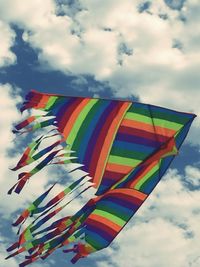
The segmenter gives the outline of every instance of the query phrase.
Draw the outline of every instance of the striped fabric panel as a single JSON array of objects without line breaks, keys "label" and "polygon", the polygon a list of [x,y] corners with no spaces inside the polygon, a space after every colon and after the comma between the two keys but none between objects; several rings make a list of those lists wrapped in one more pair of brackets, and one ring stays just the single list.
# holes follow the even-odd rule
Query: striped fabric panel
[{"label": "striped fabric panel", "polygon": [[28,95],[30,102],[28,108],[34,103],[34,107],[45,110],[51,115],[56,116],[57,123],[59,131],[62,133],[71,150],[76,152],[76,156],[78,159],[70,160],[73,162],[77,162],[84,165],[83,170],[89,173],[97,187],[99,184],[103,175],[109,153],[119,126],[126,112],[131,104],[130,102],[84,98],[55,96],[53,95],[45,95],[45,97],[39,93],[35,92]]},{"label": "striped fabric panel", "polygon": [[[147,193],[145,194],[150,194],[156,185],[160,180],[165,173],[173,159],[174,159],[174,155],[172,155],[161,159],[159,163],[153,167],[149,174],[146,174],[141,180],[138,184],[139,188],[137,188],[141,191]],[[188,131],[195,116],[191,114],[185,114],[187,120],[184,119],[183,121],[185,124],[177,133],[175,136],[176,147],[179,149],[188,132]]]},{"label": "striped fabric panel", "polygon": [[[100,195],[110,188],[116,183],[123,179],[127,180],[126,176],[129,174],[143,162],[152,155],[160,148],[167,143],[170,138],[175,135],[177,131],[179,131],[191,116],[191,115],[170,110],[144,104],[137,103],[133,103],[127,112],[120,126],[111,150],[102,180],[102,182],[98,190],[97,195]],[[133,180],[133,175],[131,175],[131,176]]]},{"label": "striped fabric panel", "polygon": [[[181,121],[185,125],[180,124],[179,128],[176,133],[174,137],[174,142],[173,140],[169,141],[158,151],[150,158],[156,158],[156,154],[159,154],[158,160],[152,160],[152,163],[149,158],[150,163],[146,164],[142,164],[137,167],[120,181],[114,185],[118,188],[124,187],[133,188],[147,194],[150,194],[156,185],[160,180],[169,166],[170,162],[172,161],[174,157],[177,153],[177,148],[179,148],[186,135],[191,124],[195,116],[191,114],[185,114],[184,119],[181,118],[183,113],[180,114]],[[160,108],[155,107],[153,110],[155,117],[160,116]],[[159,111],[158,115],[156,113],[154,109],[158,109]],[[173,111],[168,111],[171,113]],[[175,118],[172,120],[175,121]]]},{"label": "striped fabric panel", "polygon": [[[39,93],[32,94],[30,102],[34,103],[38,101],[36,108],[43,109],[47,111],[51,115],[56,116],[57,123],[59,131],[61,132],[69,145],[71,150],[76,152],[77,160],[73,159],[70,161],[77,162],[84,165],[83,169],[93,177],[93,182],[98,186],[102,178],[110,150],[119,126],[126,112],[131,104],[130,102],[109,100],[94,99],[88,98],[67,98],[50,95],[45,98]],[[46,105],[43,104],[46,100]]]},{"label": "striped fabric panel", "polygon": [[108,192],[97,202],[95,210],[89,215],[85,222],[86,228],[85,240],[91,246],[97,250],[107,247],[126,224],[137,210],[144,201],[146,199],[147,195],[132,189],[115,189],[115,190]]},{"label": "striped fabric panel", "polygon": [[[130,174],[128,180],[133,178],[133,169],[139,167],[141,163],[150,156],[154,154],[157,149],[167,142],[167,140],[177,132],[191,118],[191,114],[182,113],[150,105],[110,100],[58,96],[42,94],[34,91],[29,93],[26,99],[25,106],[37,108],[45,110],[51,115],[56,116],[59,131],[63,134],[68,144],[71,145],[71,150],[76,152],[77,159],[71,159],[72,162],[78,162],[84,165],[83,169],[91,175],[97,187],[100,184],[97,195],[101,194],[122,180],[127,180],[127,175]],[[118,118],[115,124],[113,122],[118,115]],[[114,125],[112,131],[110,131],[112,124]]]},{"label": "striped fabric panel", "polygon": [[72,151],[76,151],[77,158],[79,163],[84,164],[84,170],[90,173],[93,178],[93,182],[98,186],[104,171],[104,166],[107,160],[113,140],[116,134],[119,125],[126,111],[129,107],[131,103],[125,102],[110,101],[108,100],[104,101],[96,99],[83,98],[74,100],[71,105],[67,105],[64,117],[60,122],[58,118],[58,125],[60,130],[64,135]]}]

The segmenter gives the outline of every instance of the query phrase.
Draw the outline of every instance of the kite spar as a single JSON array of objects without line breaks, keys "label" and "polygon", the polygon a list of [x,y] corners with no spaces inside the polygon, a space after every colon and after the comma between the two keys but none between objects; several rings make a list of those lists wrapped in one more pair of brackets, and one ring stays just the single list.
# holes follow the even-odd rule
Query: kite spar
[{"label": "kite spar", "polygon": [[[188,132],[195,115],[176,111],[156,106],[134,102],[93,98],[73,97],[41,93],[33,90],[27,96],[20,111],[36,109],[44,111],[43,115],[31,116],[14,127],[14,132],[19,134],[31,132],[51,126],[51,130],[39,137],[28,145],[16,166],[12,169],[16,171],[36,161],[39,163],[28,172],[22,171],[19,175],[17,181],[7,194],[15,193],[19,194],[29,179],[38,179],[31,177],[48,165],[56,164],[81,163],[80,168],[91,177],[89,186],[77,194],[80,195],[92,186],[96,189],[95,197],[91,198],[81,209],[74,214],[66,214],[66,217],[55,219],[53,223],[49,224],[49,220],[53,218],[69,204],[60,203],[69,195],[77,190],[84,183],[88,181],[88,177],[85,175],[76,180],[53,198],[46,202],[49,192],[56,186],[57,182],[52,185],[25,210],[13,224],[14,227],[19,226],[19,236],[17,241],[6,250],[10,253],[7,259],[26,251],[25,260],[19,267],[25,266],[39,259],[45,259],[57,249],[63,247],[65,253],[75,252],[72,263],[108,246],[119,233],[147,198],[163,176],[173,159],[176,155]],[[53,141],[48,147],[40,148],[45,139],[51,140],[51,137],[57,137],[58,141]],[[26,219],[30,219],[34,217],[30,224],[22,229]]]}]

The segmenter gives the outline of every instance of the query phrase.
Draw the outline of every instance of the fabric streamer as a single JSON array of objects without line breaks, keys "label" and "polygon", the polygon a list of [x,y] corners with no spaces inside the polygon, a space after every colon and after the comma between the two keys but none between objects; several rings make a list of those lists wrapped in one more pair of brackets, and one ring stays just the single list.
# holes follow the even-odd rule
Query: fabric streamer
[{"label": "fabric streamer", "polygon": [[[28,133],[40,129],[51,127],[47,134],[42,135],[28,145],[19,161],[12,170],[16,171],[37,161],[36,166],[29,171],[20,173],[14,186],[9,190],[7,194],[15,193],[19,194],[29,179],[33,179],[33,175],[49,165],[75,163],[81,164],[75,169],[80,169],[85,173],[62,191],[51,199],[47,200],[49,194],[58,182],[53,184],[26,209],[22,213],[12,225],[19,228],[17,241],[6,250],[10,253],[7,259],[22,253],[26,253],[24,262],[19,265],[23,267],[40,259],[47,259],[57,248],[63,248],[63,253],[76,253],[71,261],[75,263],[81,258],[107,247],[121,231],[151,193],[166,171],[176,155],[188,132],[195,115],[147,104],[128,101],[78,97],[72,97],[41,93],[33,90],[27,95],[21,110],[37,109],[47,113],[45,115],[31,116],[15,126],[13,132],[19,134]],[[74,214],[67,214],[62,218],[54,218],[71,202],[92,187],[96,189],[95,195]],[[46,138],[52,143],[44,148],[40,148]],[[27,219],[31,220],[27,227],[23,225]],[[53,223],[48,221],[53,218]],[[57,140],[52,141],[56,136]]]}]

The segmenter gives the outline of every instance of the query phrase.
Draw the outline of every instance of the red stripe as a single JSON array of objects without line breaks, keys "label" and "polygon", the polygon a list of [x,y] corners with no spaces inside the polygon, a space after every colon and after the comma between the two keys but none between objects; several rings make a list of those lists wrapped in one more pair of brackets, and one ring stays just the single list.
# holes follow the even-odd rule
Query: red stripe
[{"label": "red stripe", "polygon": [[42,97],[44,94],[35,90],[31,90],[30,93],[31,95],[32,93],[32,98],[31,96],[30,101],[34,101],[32,102],[36,101],[36,102],[40,101]]},{"label": "red stripe", "polygon": [[136,205],[140,206],[143,202],[143,200],[142,200],[138,198],[136,198],[138,197],[133,195],[131,196],[132,195],[127,195],[122,193],[118,193],[118,195],[116,197],[119,199],[121,199],[130,203],[136,204]]},{"label": "red stripe", "polygon": [[84,108],[88,103],[91,100],[87,98],[83,99],[82,99],[81,103],[74,109],[65,126],[63,130],[63,135],[66,139],[68,137],[74,125],[80,114]]},{"label": "red stripe", "polygon": [[103,175],[104,178],[102,180],[105,178],[107,178],[115,180],[115,181],[120,179],[124,177],[124,174],[122,173],[111,171],[106,170],[104,173],[104,177]]},{"label": "red stripe", "polygon": [[98,219],[92,216],[92,219],[91,216],[89,216],[87,220],[84,222],[87,223],[90,227],[90,225],[96,228],[99,228],[96,230],[99,231],[97,230],[99,229],[108,233],[109,236],[115,237],[117,233],[121,230],[121,227],[117,227],[117,226],[113,224],[113,225],[110,224],[109,226],[108,222],[109,221],[107,221],[103,223],[101,219],[100,221],[98,217]]},{"label": "red stripe", "polygon": [[84,100],[80,98],[77,98],[77,99],[67,106],[65,111],[63,115],[62,113],[62,119],[58,122],[58,126],[61,133],[63,133],[63,131],[72,113],[76,107],[78,105]]},{"label": "red stripe", "polygon": [[151,133],[144,130],[141,130],[139,129],[126,126],[120,126],[119,130],[118,132],[120,133],[132,135],[141,137],[157,141],[161,142],[165,142],[168,138],[168,137],[162,135],[156,134],[156,135],[155,137],[155,133]]},{"label": "red stripe", "polygon": [[138,129],[142,129],[151,133],[162,135],[169,137],[172,137],[176,132],[175,130],[159,126],[155,126],[147,123],[136,121],[137,120],[124,119],[121,125],[128,127],[130,127],[134,129],[136,128]]},{"label": "red stripe", "polygon": [[31,103],[33,107],[37,109],[42,108],[44,108],[46,105],[50,97],[51,96],[49,96],[45,94],[39,94],[34,92],[34,94],[30,101],[30,105]]},{"label": "red stripe", "polygon": [[95,198],[95,202],[99,200],[101,198],[107,195],[111,196],[122,197],[122,198],[126,195],[128,197],[134,198],[133,197],[143,201],[146,199],[147,195],[147,194],[144,193],[134,189],[126,188],[120,188],[118,189],[114,189],[110,191],[109,191],[102,196]]},{"label": "red stripe", "polygon": [[92,215],[91,213],[86,221],[90,219],[94,221],[96,222],[94,223],[102,222],[102,224],[107,225],[108,228],[109,226],[109,229],[113,229],[114,232],[115,230],[117,234],[121,229],[122,227],[118,225],[110,220],[102,216],[95,214],[92,213]]}]

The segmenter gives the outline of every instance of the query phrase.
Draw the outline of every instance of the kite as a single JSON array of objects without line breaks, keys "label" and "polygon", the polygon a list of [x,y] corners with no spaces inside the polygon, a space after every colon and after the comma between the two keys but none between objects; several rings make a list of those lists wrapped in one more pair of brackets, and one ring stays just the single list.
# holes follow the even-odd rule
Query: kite
[{"label": "kite", "polygon": [[[52,199],[47,200],[49,194],[58,182],[53,184],[26,209],[22,213],[12,225],[19,228],[17,241],[6,250],[11,254],[6,259],[25,252],[25,260],[19,266],[23,267],[39,259],[45,259],[57,249],[62,248],[65,253],[71,252],[75,253],[71,261],[75,263],[80,259],[109,246],[114,239],[125,226],[148,197],[166,171],[176,155],[188,132],[192,122],[196,115],[177,111],[152,105],[128,101],[82,97],[75,97],[41,93],[33,90],[28,93],[20,111],[40,110],[42,114],[32,115],[14,127],[13,133],[20,134],[38,131],[43,133],[29,144],[17,164],[12,170],[16,171],[27,166],[31,171],[22,171],[18,176],[18,180],[8,192],[10,194],[15,193],[19,194],[32,176],[47,166],[52,165],[79,163],[75,170],[69,170],[72,174],[78,169],[83,170],[85,174],[73,180],[72,184],[57,194]],[[75,192],[77,197],[91,188],[95,189],[95,195],[84,204],[77,212],[56,219],[56,217],[73,199],[65,203],[62,202]],[[45,147],[41,145],[47,140],[49,145]],[[32,220],[25,228],[26,219]],[[34,162],[35,166],[31,168]],[[84,188],[85,184],[89,185]]]}]

